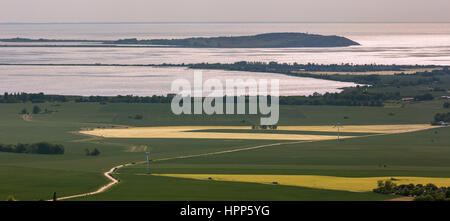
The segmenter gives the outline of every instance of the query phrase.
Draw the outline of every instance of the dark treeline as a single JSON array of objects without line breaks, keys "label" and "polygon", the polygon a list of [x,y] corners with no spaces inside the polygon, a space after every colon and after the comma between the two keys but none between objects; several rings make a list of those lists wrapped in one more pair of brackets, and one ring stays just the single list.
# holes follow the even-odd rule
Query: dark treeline
[{"label": "dark treeline", "polygon": [[2,95],[0,95],[0,103],[21,103],[30,102],[35,103],[54,102],[64,102],[68,101],[69,96],[57,95],[46,95],[43,93],[5,93]]},{"label": "dark treeline", "polygon": [[[365,87],[358,87],[357,89],[340,93],[327,93],[322,95],[317,94],[309,96],[279,96],[279,105],[326,105],[349,106],[382,106],[384,101],[389,100],[400,99],[400,93],[370,93],[365,90]],[[67,102],[71,101],[81,103],[103,103],[101,104],[110,103],[170,103],[175,95],[143,97],[137,96],[117,96],[111,97],[101,96],[79,97],[70,96],[66,97],[61,95],[49,95],[39,94],[39,99],[35,100],[36,99],[19,99],[18,97],[27,97],[32,98],[29,93],[27,96],[23,96],[19,93],[14,95],[8,95],[6,99],[0,96],[0,103],[13,103],[36,102],[36,101],[43,102]],[[245,100],[248,104],[249,97],[245,95]],[[236,104],[237,102],[237,97],[233,97]],[[227,97],[223,97],[224,101]]]},{"label": "dark treeline", "polygon": [[401,73],[390,75],[347,75],[343,74],[337,75],[320,75],[318,78],[329,80],[352,82],[361,84],[365,84],[370,85],[375,88],[387,87],[390,86],[394,87],[417,86],[421,85],[432,86],[438,84],[444,83],[449,84],[450,70],[445,66],[442,70],[435,70],[431,71],[419,72],[413,74],[409,74]]},{"label": "dark treeline", "polygon": [[[366,93],[363,88],[360,89],[342,93],[327,93],[323,95],[299,96],[280,96],[279,101],[280,105],[327,105],[350,106],[383,106],[383,101],[393,99],[399,99],[400,97],[399,93]],[[167,96],[156,96],[148,97],[128,96],[106,97],[95,96],[80,98],[76,99],[76,102],[89,102],[132,103],[170,103],[175,95],[169,95]],[[245,96],[246,103],[249,103],[249,96]],[[234,97],[234,102],[237,103],[237,97]],[[223,96],[223,100],[227,99]],[[270,95],[269,100],[270,102]]]},{"label": "dark treeline", "polygon": [[64,149],[63,145],[57,144],[52,144],[45,142],[39,142],[41,143],[27,144],[10,144],[4,145],[6,144],[0,144],[0,152],[20,153],[39,154],[64,154]]},{"label": "dark treeline", "polygon": [[398,185],[389,180],[385,181],[378,181],[378,187],[372,191],[376,193],[387,194],[391,194],[403,196],[414,197],[414,201],[446,201],[450,200],[450,187],[438,187],[433,184],[429,184],[425,185],[421,184],[413,185],[415,184],[402,185]]},{"label": "dark treeline", "polygon": [[348,106],[383,106],[383,102],[387,100],[395,100],[400,99],[400,92],[392,93],[388,92],[384,93],[376,93],[368,92],[365,87],[357,87],[357,89],[349,91],[344,91],[340,93],[326,93],[322,95],[302,96],[298,96],[280,97],[280,105],[325,105]]},{"label": "dark treeline", "polygon": [[150,96],[131,96],[133,95],[121,96],[122,95],[111,97],[101,96],[79,97],[75,99],[75,102],[82,102],[80,103],[89,102],[98,102],[103,103],[101,102],[107,103],[105,102],[116,103],[170,103],[175,95],[171,94],[170,94],[166,96],[156,96],[158,95]]},{"label": "dark treeline", "polygon": [[79,96],[52,95],[47,95],[43,93],[5,93],[4,95],[0,95],[0,103],[21,103],[30,102],[34,103],[55,102],[67,102],[72,101],[81,103],[90,102],[95,102],[126,103],[170,103],[174,95],[160,96],[150,96],[144,97],[128,95],[126,96],[111,96],[113,97],[105,96],[91,96],[87,97]]},{"label": "dark treeline", "polygon": [[[280,105],[327,105],[350,106],[382,106],[384,101],[389,100],[400,99],[400,93],[370,93],[365,90],[365,87],[359,87],[355,90],[342,92],[343,93],[327,93],[323,95],[317,94],[309,96],[280,96],[279,101]],[[170,95],[166,96],[155,96],[149,97],[127,96],[106,97],[96,96],[78,98],[74,101],[79,102],[122,103],[170,103],[175,95]],[[249,96],[244,96],[246,104],[250,101]],[[237,103],[239,97],[234,97],[234,102]],[[221,97],[225,101],[226,97]],[[268,96],[269,100],[270,102],[270,96]]]}]

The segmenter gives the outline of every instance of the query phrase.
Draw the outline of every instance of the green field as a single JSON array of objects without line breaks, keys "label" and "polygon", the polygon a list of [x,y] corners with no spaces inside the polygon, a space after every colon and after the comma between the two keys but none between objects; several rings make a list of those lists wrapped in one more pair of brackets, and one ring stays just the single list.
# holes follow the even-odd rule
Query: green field
[{"label": "green field", "polygon": [[[83,128],[107,128],[121,126],[206,125],[252,125],[259,121],[259,116],[236,115],[200,116],[178,116],[171,114],[170,104],[123,104],[73,103],[39,103],[40,108],[55,111],[49,114],[33,115],[31,120],[24,120],[19,113],[24,107],[30,111],[35,104],[0,104],[0,143],[7,144],[40,142],[44,141],[65,145],[65,155],[44,155],[0,153],[0,200],[13,195],[19,200],[29,200],[50,199],[54,191],[59,196],[63,196],[93,191],[108,182],[102,173],[117,165],[145,160],[144,146],[151,150],[151,160],[164,158],[213,152],[280,142],[281,141],[190,139],[109,139],[85,136],[75,133]],[[306,174],[344,176],[409,176],[450,177],[450,128],[439,128],[419,132],[356,138],[340,141],[324,141],[276,146],[253,150],[207,156],[152,162],[151,167],[154,173],[209,173],[244,174]],[[261,184],[207,181],[149,176],[144,176],[145,167],[141,164],[119,169],[115,175],[121,182],[102,194],[73,200],[384,200],[392,197],[371,193],[358,193]],[[331,125],[339,121],[342,125],[430,123],[435,113],[445,112],[441,100],[400,105],[395,104],[382,107],[291,106],[280,106],[280,125]],[[85,148],[101,150],[99,157],[85,156]],[[143,115],[142,121],[129,117],[137,114]]]},{"label": "green field", "polygon": [[119,175],[121,182],[118,186],[102,194],[82,198],[82,200],[143,200],[156,200],[161,201],[172,200],[193,201],[200,200],[205,201],[212,200],[243,201],[241,200],[252,201],[282,200],[305,201],[344,200],[360,201],[369,200],[382,200],[391,199],[395,197],[372,193],[355,193],[343,191],[335,191],[286,186],[231,182],[207,181],[153,176],[146,176],[126,173]]}]

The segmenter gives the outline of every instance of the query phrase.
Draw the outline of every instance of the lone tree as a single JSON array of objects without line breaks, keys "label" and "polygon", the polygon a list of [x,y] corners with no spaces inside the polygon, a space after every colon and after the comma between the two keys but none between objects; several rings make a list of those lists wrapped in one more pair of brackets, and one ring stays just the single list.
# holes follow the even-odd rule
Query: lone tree
[{"label": "lone tree", "polygon": [[35,105],[33,108],[33,114],[39,114],[41,112],[41,108],[39,106]]}]

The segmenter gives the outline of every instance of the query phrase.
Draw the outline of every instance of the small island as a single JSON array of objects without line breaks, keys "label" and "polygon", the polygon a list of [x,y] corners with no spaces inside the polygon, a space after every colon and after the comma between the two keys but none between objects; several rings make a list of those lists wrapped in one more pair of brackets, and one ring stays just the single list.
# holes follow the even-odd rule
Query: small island
[{"label": "small island", "polygon": [[159,45],[194,48],[277,48],[300,47],[343,47],[357,45],[360,44],[347,38],[338,36],[327,36],[314,34],[300,33],[269,33],[263,34],[249,36],[221,37],[202,37],[179,39],[163,39],[139,40],[135,38],[131,39],[122,39],[108,43],[117,44],[126,44],[149,45]]},{"label": "small island", "polygon": [[[123,47],[168,47],[201,48],[287,48],[310,47],[344,47],[358,45],[360,44],[347,38],[333,35],[331,36],[303,33],[267,33],[250,36],[211,37],[198,37],[179,39],[139,39],[135,38],[115,40],[78,40],[56,39],[43,39],[45,38],[36,39],[20,38],[0,39],[0,42],[24,43],[25,44],[0,45],[0,47]],[[53,45],[48,43],[75,43],[70,45],[66,44],[57,44]],[[45,45],[40,44],[34,45],[29,43],[46,43]]]}]

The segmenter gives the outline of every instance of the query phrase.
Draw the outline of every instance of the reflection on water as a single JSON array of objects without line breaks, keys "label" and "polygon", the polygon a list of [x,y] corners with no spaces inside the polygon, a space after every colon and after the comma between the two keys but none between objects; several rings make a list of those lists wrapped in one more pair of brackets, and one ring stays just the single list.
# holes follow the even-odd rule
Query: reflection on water
[{"label": "reflection on water", "polygon": [[340,35],[358,42],[362,45],[343,48],[299,48],[277,49],[211,49],[165,48],[0,48],[0,63],[113,63],[136,64],[184,63],[217,62],[226,63],[238,61],[273,61],[284,62],[337,64],[342,63],[369,64],[373,63],[382,64],[427,64],[450,65],[450,24],[444,23],[436,24],[305,24],[298,24],[20,24],[0,24],[0,38],[24,37],[31,38],[74,39],[93,39],[102,40],[128,38],[150,39],[155,38],[181,38],[197,36],[217,36],[246,35],[273,32],[304,32],[328,35]]},{"label": "reflection on water", "polygon": [[[92,64],[96,63],[113,64],[134,64],[189,63],[212,62],[227,63],[239,61],[265,61],[332,64],[348,63],[361,64],[425,64],[450,65],[450,24],[292,24],[273,24],[267,23],[255,24],[186,24],[0,24],[0,38],[11,38],[15,37],[32,38],[96,40],[113,40],[127,38],[149,39],[154,38],[181,38],[197,36],[226,36],[247,35],[274,32],[301,32],[344,36],[358,42],[362,45],[342,48],[294,48],[272,49],[213,49],[179,48],[121,48],[59,47],[55,48],[45,47],[0,47],[0,63],[51,63]],[[0,90],[11,92],[43,92],[53,94],[94,95],[114,95],[123,94],[143,95],[166,94],[170,92],[170,83],[177,78],[191,78],[194,71],[180,68],[120,67],[80,67],[30,66],[0,66]],[[280,95],[307,95],[316,92],[338,92],[340,87],[353,86],[355,84],[304,78],[300,78],[274,74],[209,70],[205,72],[205,79],[213,77],[221,79],[232,78],[280,78]]]},{"label": "reflection on water", "polygon": [[[69,67],[55,66],[0,66],[0,84],[1,92],[43,92],[47,94],[80,95],[88,96],[93,95],[112,96],[117,95],[137,95],[141,96],[164,95],[171,93],[171,84],[173,80],[181,78],[186,79],[193,83],[193,76],[194,70],[183,68],[164,68],[142,67],[89,67],[73,66]],[[279,74],[235,71],[207,70],[203,70],[203,81],[211,78],[218,79],[225,85],[227,79],[280,79],[280,95],[310,95],[316,92],[320,93],[331,92],[340,92],[339,88],[345,87],[356,86],[352,83],[332,81],[307,78],[295,77]]]}]

